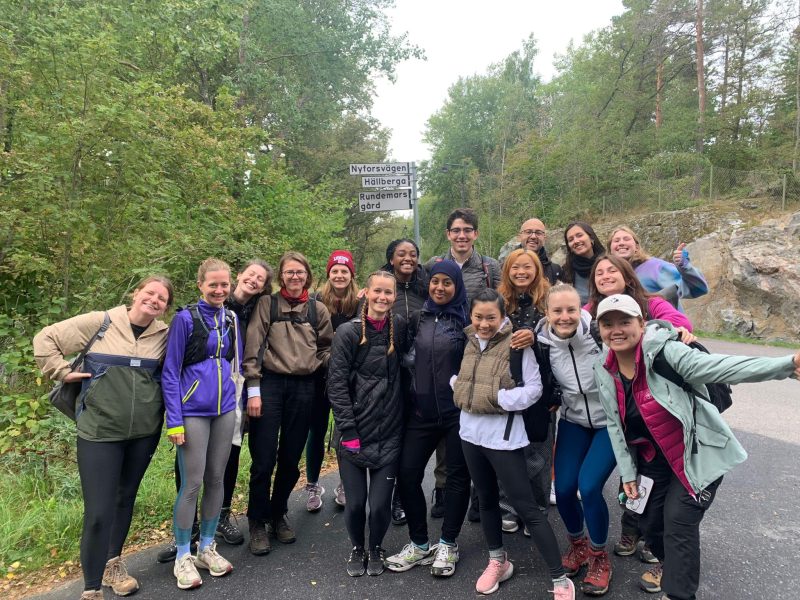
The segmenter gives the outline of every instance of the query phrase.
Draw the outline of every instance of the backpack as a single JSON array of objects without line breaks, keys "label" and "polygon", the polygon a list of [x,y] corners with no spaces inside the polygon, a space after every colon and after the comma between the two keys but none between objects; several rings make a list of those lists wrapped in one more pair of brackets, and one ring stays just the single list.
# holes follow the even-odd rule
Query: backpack
[{"label": "backpack", "polygon": [[290,322],[297,324],[309,323],[318,337],[318,329],[317,300],[310,298],[307,302],[307,312],[304,317],[292,312],[290,316],[278,312],[278,293],[271,294],[270,311],[270,325],[277,322]]},{"label": "backpack", "polygon": [[[543,389],[541,398],[531,406],[519,412],[523,418],[526,434],[530,443],[547,441],[552,415],[550,408],[553,404],[544,400],[551,397],[560,398],[560,388],[555,380],[552,376],[542,378]],[[518,387],[523,387],[524,383],[522,371],[522,362],[523,350],[510,350],[509,366],[512,377]],[[503,439],[507,441],[509,439],[514,417],[517,412],[509,412]],[[541,356],[535,351],[537,360],[549,360],[549,355]],[[543,370],[540,364],[540,372],[545,371],[549,372],[549,367]]]},{"label": "backpack", "polygon": [[[679,375],[668,362],[664,356],[662,350],[655,357],[653,361],[653,369],[660,376],[666,379],[682,389],[693,398],[693,413],[695,399],[698,397],[705,401],[710,403],[715,406],[720,413],[728,409],[732,404],[732,390],[729,384],[723,383],[707,383],[706,386],[709,396],[707,397],[701,393]],[[698,342],[694,342],[688,345],[695,350],[703,353],[710,354],[707,348]]]},{"label": "backpack", "polygon": [[[186,367],[192,364],[198,363],[209,358],[206,346],[210,333],[208,327],[202,318],[196,303],[192,303],[178,310],[188,310],[192,319],[192,332],[186,344],[184,354],[182,366]],[[231,343],[224,357],[220,356],[219,358],[224,358],[230,362],[234,360],[237,343],[234,322],[235,317],[233,312],[229,309],[225,307],[225,320],[228,327],[227,335],[231,338]]]}]

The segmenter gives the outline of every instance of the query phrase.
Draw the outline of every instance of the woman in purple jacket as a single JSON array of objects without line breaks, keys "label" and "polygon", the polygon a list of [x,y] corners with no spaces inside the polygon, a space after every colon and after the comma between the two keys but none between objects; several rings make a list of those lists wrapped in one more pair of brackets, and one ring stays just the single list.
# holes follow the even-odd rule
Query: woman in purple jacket
[{"label": "woman in purple jacket", "polygon": [[[170,325],[162,382],[169,440],[177,446],[177,457],[182,483],[175,502],[173,529],[175,536],[177,552],[173,571],[180,589],[194,588],[203,584],[196,567],[208,570],[212,576],[222,576],[233,570],[232,565],[216,551],[214,538],[223,498],[223,476],[230,451],[235,422],[236,388],[233,376],[240,372],[241,339],[236,315],[223,306],[231,291],[231,268],[221,260],[209,257],[199,266],[197,280],[202,299],[178,312]],[[200,541],[196,557],[190,554],[191,531],[201,482],[204,486],[200,527]]]}]

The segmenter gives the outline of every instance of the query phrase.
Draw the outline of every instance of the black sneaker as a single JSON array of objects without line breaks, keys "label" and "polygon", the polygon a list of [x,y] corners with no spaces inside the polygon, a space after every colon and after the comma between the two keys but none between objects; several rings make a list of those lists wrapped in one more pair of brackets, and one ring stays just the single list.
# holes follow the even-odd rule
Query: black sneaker
[{"label": "black sneaker", "polygon": [[[156,560],[160,563],[174,562],[177,555],[177,546],[174,539],[170,544],[157,554]],[[192,535],[190,547],[190,554],[196,554],[197,550],[197,545],[199,541],[199,524],[198,524],[192,528]]]},{"label": "black sneaker", "polygon": [[385,569],[385,550],[379,546],[370,550],[369,552],[366,571],[369,576],[376,576],[381,575]]},{"label": "black sneaker", "polygon": [[227,544],[236,545],[240,545],[244,542],[244,538],[241,532],[235,524],[231,520],[230,509],[223,509],[220,514],[219,520],[217,525],[215,537],[220,538]]},{"label": "black sneaker", "polygon": [[395,493],[392,500],[391,517],[393,525],[399,526],[404,525],[407,521],[406,515],[401,503],[399,496],[399,494]]},{"label": "black sneaker", "polygon": [[430,515],[433,518],[443,518],[445,513],[444,496],[445,491],[440,488],[434,488],[433,493],[433,503],[431,508]]},{"label": "black sneaker", "polygon": [[367,561],[364,547],[354,546],[347,561],[347,572],[349,576],[354,577],[364,576],[366,570],[366,563]]}]

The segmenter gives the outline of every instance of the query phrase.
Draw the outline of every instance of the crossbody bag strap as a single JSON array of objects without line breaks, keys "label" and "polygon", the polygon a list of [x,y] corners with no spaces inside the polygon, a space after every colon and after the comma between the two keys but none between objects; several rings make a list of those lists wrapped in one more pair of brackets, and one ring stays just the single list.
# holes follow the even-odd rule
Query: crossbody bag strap
[{"label": "crossbody bag strap", "polygon": [[71,364],[71,371],[75,371],[82,363],[86,355],[97,340],[103,338],[111,323],[109,314],[105,311],[103,323],[96,333],[90,339],[87,344],[80,353],[73,361]]}]

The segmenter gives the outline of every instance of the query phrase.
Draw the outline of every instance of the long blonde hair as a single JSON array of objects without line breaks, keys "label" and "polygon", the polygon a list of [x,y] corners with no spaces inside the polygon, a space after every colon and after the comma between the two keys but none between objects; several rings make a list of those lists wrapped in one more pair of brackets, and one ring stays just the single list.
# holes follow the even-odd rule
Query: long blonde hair
[{"label": "long blonde hair", "polygon": [[505,300],[507,313],[514,314],[518,308],[518,294],[510,276],[510,269],[519,257],[525,255],[530,257],[536,269],[536,274],[532,282],[525,291],[532,299],[532,303],[543,314],[547,293],[550,285],[544,273],[538,254],[525,248],[520,248],[513,251],[507,256],[502,268],[500,284],[498,290]]},{"label": "long blonde hair", "polygon": [[[361,339],[358,345],[363,345],[367,343],[366,330],[366,325],[368,309],[368,301],[364,301],[361,312]],[[392,309],[388,310],[389,328],[389,343],[387,355],[394,353],[394,322]],[[370,274],[366,282],[366,288],[369,289],[373,279],[377,277],[391,279],[396,287],[396,279],[393,274],[388,272],[379,270]]]},{"label": "long blonde hair", "polygon": [[320,291],[320,299],[332,315],[335,314],[351,315],[355,314],[359,302],[358,295],[358,287],[352,275],[350,281],[346,289],[343,297],[337,296],[334,288],[329,279],[325,281]]},{"label": "long blonde hair", "polygon": [[611,252],[611,242],[616,233],[620,231],[623,231],[631,235],[635,242],[636,246],[635,250],[629,261],[634,268],[638,267],[642,263],[651,258],[651,256],[645,251],[637,234],[629,227],[625,225],[619,225],[613,229],[609,237],[607,246],[609,255]]}]

